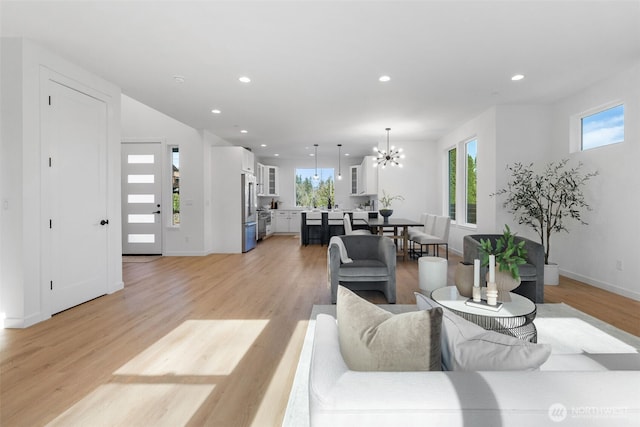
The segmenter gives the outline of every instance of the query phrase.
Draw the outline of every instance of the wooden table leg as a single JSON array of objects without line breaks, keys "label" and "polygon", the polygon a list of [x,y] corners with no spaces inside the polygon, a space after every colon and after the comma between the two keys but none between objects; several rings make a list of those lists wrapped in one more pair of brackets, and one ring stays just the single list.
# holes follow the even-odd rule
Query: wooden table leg
[{"label": "wooden table leg", "polygon": [[408,226],[404,226],[403,233],[403,261],[407,261],[408,249]]}]

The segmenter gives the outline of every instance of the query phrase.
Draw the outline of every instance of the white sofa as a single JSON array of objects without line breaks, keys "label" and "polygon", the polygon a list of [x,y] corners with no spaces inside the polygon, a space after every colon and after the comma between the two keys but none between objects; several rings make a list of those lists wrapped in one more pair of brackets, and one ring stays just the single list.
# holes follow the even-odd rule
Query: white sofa
[{"label": "white sofa", "polygon": [[337,324],[333,316],[319,314],[316,321],[309,380],[310,425],[314,427],[365,426],[485,426],[489,427],[512,426],[520,427],[559,426],[640,426],[640,371],[611,371],[594,362],[588,356],[577,354],[553,355],[537,371],[450,372],[365,372],[349,370],[341,355]]}]

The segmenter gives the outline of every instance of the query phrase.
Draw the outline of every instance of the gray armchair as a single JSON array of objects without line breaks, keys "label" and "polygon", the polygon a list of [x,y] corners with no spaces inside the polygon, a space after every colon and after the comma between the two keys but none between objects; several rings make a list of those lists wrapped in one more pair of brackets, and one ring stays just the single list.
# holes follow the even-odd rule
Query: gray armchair
[{"label": "gray armchair", "polygon": [[[536,303],[544,303],[544,249],[542,245],[527,238],[516,236],[515,242],[525,241],[525,248],[527,251],[527,263],[519,266],[519,272],[521,279],[521,283],[513,292],[526,297]],[[490,239],[494,248],[497,239],[502,235],[496,234],[490,234],[482,235],[466,235],[463,240],[463,258],[466,263],[473,263],[473,259],[481,259],[480,252],[480,240]],[[487,267],[482,267],[480,272],[481,284],[484,283],[487,270]]]},{"label": "gray armchair", "polygon": [[331,283],[331,302],[336,304],[338,284],[353,290],[378,290],[383,292],[388,302],[392,304],[396,304],[396,250],[393,240],[387,237],[376,235],[346,235],[341,237],[347,252],[348,257],[352,259],[353,263],[341,263],[340,251],[337,243],[330,244],[329,251],[329,271]]}]

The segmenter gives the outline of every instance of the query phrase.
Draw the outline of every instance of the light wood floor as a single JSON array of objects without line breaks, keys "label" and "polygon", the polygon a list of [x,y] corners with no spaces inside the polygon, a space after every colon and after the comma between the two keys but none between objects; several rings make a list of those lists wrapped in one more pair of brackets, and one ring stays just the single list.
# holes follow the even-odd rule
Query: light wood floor
[{"label": "light wood floor", "polygon": [[[113,425],[274,426],[281,423],[309,315],[314,304],[328,304],[330,300],[326,279],[326,246],[300,247],[296,236],[276,236],[259,243],[256,249],[244,255],[212,255],[204,257],[166,257],[149,263],[124,263],[125,289],[66,311],[28,329],[0,331],[0,426],[77,425],[97,425],[111,419]],[[560,286],[545,288],[547,302],[564,302],[640,337],[640,303],[562,277]],[[413,304],[418,281],[417,261],[399,261],[397,271],[397,304]],[[382,293],[362,292],[363,296],[376,303],[385,303]],[[459,257],[450,254],[450,280]]]}]

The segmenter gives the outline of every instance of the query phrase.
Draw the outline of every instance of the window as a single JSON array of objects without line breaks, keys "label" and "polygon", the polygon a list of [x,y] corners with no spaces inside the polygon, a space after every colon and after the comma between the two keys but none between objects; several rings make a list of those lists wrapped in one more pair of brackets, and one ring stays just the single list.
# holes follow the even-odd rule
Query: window
[{"label": "window", "polygon": [[456,217],[456,171],[457,151],[456,147],[448,151],[448,214],[452,221],[455,221]]},{"label": "window", "polygon": [[587,150],[612,144],[619,143],[624,141],[624,105],[617,105],[610,108],[602,109],[589,115],[582,115],[580,122],[581,150]]},{"label": "window", "polygon": [[466,218],[466,223],[471,224],[476,224],[476,203],[477,199],[476,195],[477,181],[477,140],[474,139],[465,143],[465,147],[466,171],[465,175],[466,181],[465,196]]},{"label": "window", "polygon": [[302,169],[296,168],[295,181],[295,188],[296,206],[303,207],[325,207],[329,205],[333,206],[335,204],[334,189],[334,168],[326,168],[318,169],[318,179],[313,179],[316,169]]},{"label": "window", "polygon": [[172,226],[179,226],[180,222],[180,184],[179,161],[179,148],[174,146],[175,147],[171,147],[172,183]]}]

